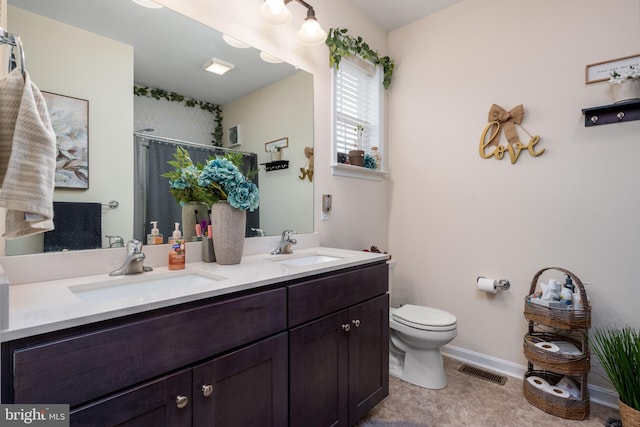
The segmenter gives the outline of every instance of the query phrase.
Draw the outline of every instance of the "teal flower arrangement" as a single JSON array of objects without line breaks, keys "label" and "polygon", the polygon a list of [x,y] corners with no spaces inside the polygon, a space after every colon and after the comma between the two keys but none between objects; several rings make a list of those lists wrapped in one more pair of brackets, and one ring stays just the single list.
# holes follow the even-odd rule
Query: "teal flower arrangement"
[{"label": "teal flower arrangement", "polygon": [[232,207],[242,210],[247,210],[254,211],[259,205],[259,191],[256,185],[245,177],[239,170],[236,164],[227,157],[218,157],[209,161],[203,168],[198,178],[198,185],[208,191],[214,200],[212,204],[220,200],[227,200]]},{"label": "teal flower arrangement", "polygon": [[227,200],[232,207],[237,209],[254,211],[259,205],[259,191],[256,185],[240,172],[239,167],[242,163],[242,153],[228,153],[224,155],[211,158],[204,164],[194,164],[187,150],[178,146],[174,156],[175,160],[167,162],[176,169],[161,175],[169,178],[170,192],[181,206],[190,202],[197,202],[212,205],[221,200]]},{"label": "teal flower arrangement", "polygon": [[365,153],[363,167],[368,168],[374,170],[376,169],[376,161],[374,157],[368,153]]}]

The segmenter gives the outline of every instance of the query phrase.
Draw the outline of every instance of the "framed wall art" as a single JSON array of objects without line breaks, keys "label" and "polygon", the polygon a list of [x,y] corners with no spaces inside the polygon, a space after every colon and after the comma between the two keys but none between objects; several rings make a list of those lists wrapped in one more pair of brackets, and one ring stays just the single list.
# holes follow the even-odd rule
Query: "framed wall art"
[{"label": "framed wall art", "polygon": [[627,69],[629,66],[638,67],[640,66],[640,54],[638,54],[619,58],[587,65],[585,72],[585,83],[588,84],[605,81],[609,80],[611,73],[615,71],[619,71],[623,69]]},{"label": "framed wall art", "polygon": [[277,140],[272,141],[265,143],[265,151],[267,152],[271,152],[276,150],[276,148],[281,148],[288,147],[288,137],[284,137],[286,138],[281,138]]},{"label": "framed wall art", "polygon": [[82,99],[42,91],[47,106],[52,125],[56,135],[56,161],[55,188],[84,189],[89,189],[89,150],[88,127],[89,101]]},{"label": "framed wall art", "polygon": [[241,145],[240,132],[240,126],[238,125],[234,125],[228,129],[227,135],[228,137],[228,147],[232,147]]}]

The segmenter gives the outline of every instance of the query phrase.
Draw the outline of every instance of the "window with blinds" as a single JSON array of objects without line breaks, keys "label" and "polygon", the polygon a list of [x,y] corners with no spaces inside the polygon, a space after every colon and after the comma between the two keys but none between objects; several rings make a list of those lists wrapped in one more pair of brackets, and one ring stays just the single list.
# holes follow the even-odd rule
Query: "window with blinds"
[{"label": "window with blinds", "polygon": [[351,150],[363,150],[367,152],[373,147],[377,147],[381,155],[383,150],[382,144],[382,72],[381,67],[376,67],[358,58],[343,58],[335,75],[334,84],[334,110],[335,114],[334,133],[334,159],[339,163],[344,163],[345,155]]}]

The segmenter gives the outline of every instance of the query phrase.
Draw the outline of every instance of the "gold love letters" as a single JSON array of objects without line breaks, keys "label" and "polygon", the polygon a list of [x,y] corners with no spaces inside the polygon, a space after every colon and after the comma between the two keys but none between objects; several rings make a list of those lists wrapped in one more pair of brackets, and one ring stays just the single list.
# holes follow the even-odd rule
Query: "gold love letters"
[{"label": "gold love letters", "polygon": [[[520,124],[524,115],[524,109],[522,105],[517,106],[508,112],[497,105],[493,104],[489,113],[489,122],[483,131],[480,141],[479,150],[480,156],[485,159],[495,156],[498,161],[504,157],[505,152],[508,152],[512,165],[516,162],[522,150],[526,148],[532,157],[536,157],[542,154],[545,150],[544,148],[537,152],[535,150],[535,146],[540,140],[540,136],[531,136],[529,143],[525,145],[520,142],[515,126]],[[503,130],[508,142],[506,146],[499,144],[500,130]]]}]

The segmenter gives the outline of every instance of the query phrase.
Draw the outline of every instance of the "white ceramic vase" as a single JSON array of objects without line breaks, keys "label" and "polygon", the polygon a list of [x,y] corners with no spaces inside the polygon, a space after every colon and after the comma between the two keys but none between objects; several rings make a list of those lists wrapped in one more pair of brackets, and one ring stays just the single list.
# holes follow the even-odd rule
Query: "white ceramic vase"
[{"label": "white ceramic vase", "polygon": [[633,100],[640,99],[640,79],[627,79],[623,81],[623,82],[611,85],[612,94],[613,98],[613,103],[616,103]]},{"label": "white ceramic vase", "polygon": [[226,265],[237,264],[241,262],[245,238],[246,220],[246,211],[234,208],[226,201],[220,201],[211,206],[212,237],[216,263]]}]

